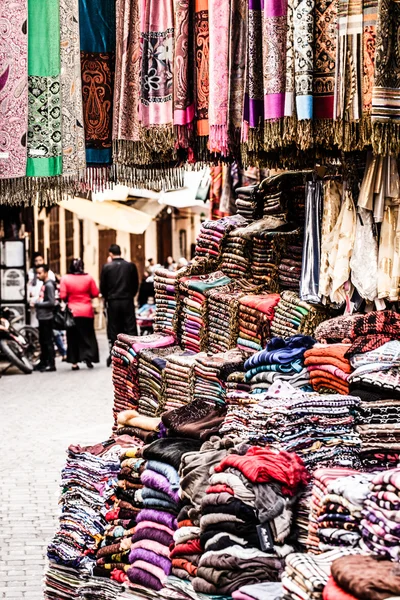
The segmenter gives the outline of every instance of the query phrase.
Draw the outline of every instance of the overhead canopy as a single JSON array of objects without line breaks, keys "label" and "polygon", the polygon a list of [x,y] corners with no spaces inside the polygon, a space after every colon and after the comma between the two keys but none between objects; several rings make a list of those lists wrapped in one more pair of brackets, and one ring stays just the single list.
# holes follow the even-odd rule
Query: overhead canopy
[{"label": "overhead canopy", "polygon": [[148,228],[153,218],[152,216],[134,208],[128,206],[124,206],[116,202],[93,202],[78,198],[72,198],[59,203],[62,207],[78,215],[78,217],[91,220],[105,227],[134,234],[141,234]]},{"label": "overhead canopy", "polygon": [[196,195],[200,184],[203,178],[209,171],[208,167],[204,170],[198,171],[187,171],[184,175],[184,179],[185,187],[177,190],[159,193],[159,203],[179,209],[190,208],[204,210],[205,206],[205,202],[201,200],[196,199]]}]

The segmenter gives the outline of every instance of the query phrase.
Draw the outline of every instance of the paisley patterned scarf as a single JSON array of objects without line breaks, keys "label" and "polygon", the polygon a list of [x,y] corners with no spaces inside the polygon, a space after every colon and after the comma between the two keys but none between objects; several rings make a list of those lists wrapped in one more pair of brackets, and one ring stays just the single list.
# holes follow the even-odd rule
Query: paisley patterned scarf
[{"label": "paisley patterned scarf", "polygon": [[[115,43],[115,3],[108,0],[79,0],[81,65],[82,81],[83,108],[86,146],[86,159],[88,166],[99,167],[106,167],[112,163],[112,125]],[[94,186],[101,184],[101,175],[107,176],[105,172],[90,172],[91,182]]]},{"label": "paisley patterned scarf", "polygon": [[28,113],[28,74],[26,66],[28,45],[27,30],[28,4],[26,0],[2,0],[0,11],[0,21],[1,25],[0,38],[0,56],[2,57],[0,73],[0,179],[20,178],[26,175],[26,137]]},{"label": "paisley patterned scarf", "polygon": [[313,73],[314,19],[314,0],[295,0],[293,16],[294,30],[295,86],[296,110],[298,123],[296,135],[297,139],[297,143],[301,149],[307,149],[313,144],[312,130],[313,108]]},{"label": "paisley patterned scarf", "polygon": [[26,173],[28,177],[48,177],[61,175],[62,169],[61,103],[60,84],[60,5],[59,0],[28,0],[28,85],[29,101],[28,124],[28,156]]},{"label": "paisley patterned scarf", "polygon": [[229,94],[228,117],[230,152],[235,155],[239,152],[240,136],[244,103],[244,99],[246,79],[247,45],[248,0],[231,0],[230,13],[229,36],[230,43],[229,54],[230,59],[229,70]]},{"label": "paisley patterned scarf", "polygon": [[175,45],[174,68],[174,121],[177,146],[183,148],[193,147],[194,121],[195,104],[194,103],[193,84],[194,58],[193,53],[194,47],[192,14],[193,15],[192,5],[195,0],[175,0]]},{"label": "paisley patterned scarf", "polygon": [[196,75],[196,107],[197,129],[197,135],[201,137],[208,136],[209,132],[208,112],[209,102],[209,29],[208,0],[195,0],[195,53]]},{"label": "paisley patterned scarf", "polygon": [[[263,142],[264,105],[263,100],[263,75],[260,66],[260,58],[262,55],[262,21],[261,4],[260,0],[249,0],[248,11],[248,56],[246,80],[246,88],[244,110],[243,118],[244,122],[244,132],[243,141],[247,141],[249,150],[256,151]],[[248,134],[245,126],[248,125]]]}]

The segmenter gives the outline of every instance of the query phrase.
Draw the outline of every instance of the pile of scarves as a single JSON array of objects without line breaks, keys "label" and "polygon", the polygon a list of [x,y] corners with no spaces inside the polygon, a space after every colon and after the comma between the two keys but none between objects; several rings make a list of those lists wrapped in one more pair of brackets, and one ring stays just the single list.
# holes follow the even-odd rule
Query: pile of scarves
[{"label": "pile of scarves", "polygon": [[206,293],[208,305],[207,317],[208,325],[208,351],[214,354],[228,350],[236,346],[239,326],[238,324],[239,306],[240,298],[247,293],[233,282],[232,283],[209,291]]},{"label": "pile of scarves", "polygon": [[170,335],[165,336],[159,333],[156,333],[151,335],[142,337],[138,336],[137,337],[120,334],[111,351],[112,365],[112,376],[114,388],[114,407],[113,407],[115,422],[119,412],[129,409],[138,407],[140,395],[139,391],[138,368],[138,354],[142,349],[151,348],[160,348],[174,345],[175,341],[174,336]]},{"label": "pile of scarves", "polygon": [[154,275],[154,283],[156,307],[156,313],[154,319],[154,331],[162,333],[166,335],[173,335],[176,333],[178,282],[180,275],[179,271],[171,271],[167,269],[160,268],[155,270]]},{"label": "pile of scarves", "polygon": [[275,314],[275,309],[280,299],[279,294],[265,294],[261,295],[247,295],[240,298],[239,305],[239,332],[237,342],[237,347],[244,351],[251,353],[262,349],[271,336],[270,328]]},{"label": "pile of scarves", "polygon": [[304,391],[311,391],[309,384],[309,375],[307,369],[304,365],[304,355],[307,350],[313,346],[315,342],[312,337],[299,335],[286,340],[279,338],[274,338],[267,344],[266,349],[256,353],[249,357],[244,364],[245,371],[245,381],[250,384],[252,393],[262,393],[270,387],[274,381],[280,380],[289,382],[293,387],[298,388]]},{"label": "pile of scarves", "polygon": [[237,214],[245,218],[248,222],[252,221],[256,218],[257,210],[257,197],[258,185],[251,185],[235,189],[236,197],[235,203]]},{"label": "pile of scarves", "polygon": [[139,364],[138,368],[139,390],[140,395],[138,407],[140,413],[147,416],[154,417],[158,412],[162,403],[162,397],[164,390],[164,382],[163,375],[167,362],[167,358],[171,355],[179,355],[183,352],[179,346],[169,346],[164,348],[153,348],[150,350],[142,349],[139,353]]},{"label": "pile of scarves", "polygon": [[400,468],[376,473],[371,483],[371,490],[364,504],[361,523],[362,529],[362,538],[361,547],[370,552],[398,562],[400,555],[400,533],[398,512],[400,508]]},{"label": "pile of scarves", "polygon": [[45,600],[116,600],[121,588],[119,584],[107,578],[90,575],[86,573],[79,573],[74,569],[63,566],[52,562],[47,568],[45,574],[43,596]]},{"label": "pile of scarves", "polygon": [[190,438],[196,440],[206,440],[215,434],[218,434],[221,425],[224,419],[226,408],[224,404],[201,398],[187,404],[178,409],[169,411],[163,414],[161,418],[166,431],[168,437]]},{"label": "pile of scarves", "polygon": [[195,362],[195,355],[188,350],[181,354],[172,354],[166,358],[166,365],[163,372],[165,385],[163,396],[163,402],[162,409],[167,411],[176,409],[189,403],[193,397],[193,369]]},{"label": "pile of scarves", "polygon": [[250,273],[251,257],[251,247],[250,240],[245,238],[242,234],[247,228],[243,227],[231,231],[226,237],[222,252],[220,268],[226,275],[232,278],[244,278],[249,277]]},{"label": "pile of scarves", "polygon": [[283,249],[278,267],[278,282],[280,290],[290,290],[298,294],[300,290],[300,281],[302,265],[303,246],[301,240],[301,236],[294,233],[290,244]]},{"label": "pile of scarves", "polygon": [[311,306],[309,303],[302,301],[293,291],[283,291],[280,296],[280,300],[275,310],[275,315],[271,325],[271,336],[287,338],[295,335],[299,333],[306,335],[313,335],[315,329],[326,317],[326,313],[324,309]]},{"label": "pile of scarves", "polygon": [[78,446],[69,446],[67,460],[61,476],[61,493],[60,502],[62,509],[57,532],[48,545],[47,554],[50,561],[90,573],[94,565],[96,553],[100,538],[103,534],[106,524],[104,517],[104,512],[114,493],[117,476],[120,470],[119,447],[114,444],[109,450],[106,445],[100,444],[92,447],[82,448]]},{"label": "pile of scarves", "polygon": [[314,480],[310,502],[310,511],[307,544],[309,551],[317,553],[326,551],[339,547],[359,547],[361,539],[361,522],[363,506],[369,492],[371,475],[348,469],[338,468],[320,468],[315,470],[313,474]]},{"label": "pile of scarves", "polygon": [[215,221],[206,221],[202,223],[199,234],[196,241],[196,256],[210,259],[211,262],[218,262],[221,257],[223,247],[229,233],[236,228],[247,224],[247,221],[239,215],[232,215],[234,216],[224,217]]},{"label": "pile of scarves", "polygon": [[207,303],[206,292],[212,289],[228,284],[232,281],[220,271],[218,271],[210,274],[181,278],[179,283],[180,295],[180,300],[182,308],[181,341],[185,349],[195,352],[206,351],[208,342]]},{"label": "pile of scarves", "polygon": [[385,343],[374,349],[360,354],[353,354],[350,360],[351,364],[354,369],[349,378],[349,382],[352,390],[355,388],[360,389],[385,396],[390,396],[394,399],[400,399],[400,393],[399,389],[400,379],[400,342],[396,340]]},{"label": "pile of scarves", "polygon": [[350,362],[346,357],[346,353],[350,346],[345,344],[317,344],[305,353],[305,363],[309,372],[310,382],[315,391],[322,392],[337,393],[347,395],[349,394],[349,376],[351,372],[351,367]]},{"label": "pile of scarves", "polygon": [[225,403],[227,377],[233,372],[243,369],[244,360],[241,352],[237,348],[224,352],[212,355],[205,353],[201,353],[196,356],[196,361],[194,367],[194,391],[193,396],[194,400],[207,400],[214,403],[221,404]]}]

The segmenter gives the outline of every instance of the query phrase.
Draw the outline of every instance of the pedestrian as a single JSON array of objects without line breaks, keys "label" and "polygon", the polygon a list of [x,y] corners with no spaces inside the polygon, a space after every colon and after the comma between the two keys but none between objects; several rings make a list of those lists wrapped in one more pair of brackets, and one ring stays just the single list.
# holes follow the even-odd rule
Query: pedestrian
[{"label": "pedestrian", "polygon": [[176,269],[176,263],[173,258],[172,256],[168,256],[164,264],[164,268],[170,271],[175,271]]},{"label": "pedestrian", "polygon": [[84,362],[90,370],[93,368],[93,363],[99,363],[99,353],[97,341],[94,328],[94,312],[92,304],[92,299],[99,296],[99,290],[92,276],[84,272],[84,264],[80,257],[71,261],[69,273],[61,278],[60,287],[60,298],[66,302],[74,317],[75,325],[67,330],[67,362],[72,364],[72,370],[79,370],[79,363]]},{"label": "pedestrian", "polygon": [[[131,335],[137,335],[137,329],[134,302],[134,298],[137,294],[139,285],[138,272],[135,264],[124,260],[121,256],[121,251],[120,246],[114,244],[109,247],[109,253],[111,261],[103,266],[101,274],[100,286],[100,290],[107,307],[107,333],[111,349],[119,333],[123,333]],[[110,366],[111,362],[110,355],[107,360],[107,365]]]},{"label": "pedestrian", "polygon": [[[42,285],[42,281],[39,280],[37,273],[37,268],[45,264],[44,258],[40,252],[35,252],[33,256],[33,263],[32,267],[28,270],[28,299],[31,305],[30,316],[30,325],[34,327],[38,327],[38,321],[36,313],[34,307],[32,306],[39,298]],[[56,281],[56,277],[52,270],[49,269],[48,273],[50,281]]]},{"label": "pedestrian", "polygon": [[41,372],[49,372],[56,371],[54,346],[53,337],[53,323],[54,309],[56,304],[55,287],[55,282],[49,279],[49,267],[44,264],[37,267],[37,277],[43,283],[40,289],[39,298],[35,301],[31,300],[31,306],[35,308],[39,326],[39,339],[41,351],[40,360],[35,369]]}]

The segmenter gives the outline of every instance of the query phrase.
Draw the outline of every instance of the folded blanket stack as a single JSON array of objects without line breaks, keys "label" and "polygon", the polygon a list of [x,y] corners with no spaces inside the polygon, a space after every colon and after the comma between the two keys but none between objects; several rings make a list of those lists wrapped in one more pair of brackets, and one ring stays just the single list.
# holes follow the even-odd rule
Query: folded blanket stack
[{"label": "folded blanket stack", "polygon": [[326,316],[326,310],[314,307],[300,299],[294,292],[286,290],[282,292],[280,300],[275,310],[275,315],[271,325],[271,336],[287,338],[300,333],[307,335],[313,335],[316,327],[323,321]]},{"label": "folded blanket stack", "polygon": [[174,534],[174,545],[171,547],[170,556],[172,560],[172,574],[180,579],[192,581],[197,574],[197,569],[202,551],[200,543],[200,527],[193,522],[190,515],[193,510],[191,503],[186,503],[180,511],[177,517],[177,524],[178,528]]},{"label": "folded blanket stack", "polygon": [[253,352],[261,350],[272,336],[271,335],[270,329],[275,313],[275,309],[280,300],[279,294],[263,294],[261,295],[247,295],[240,298],[239,305],[239,333],[237,341],[237,347],[246,352]]},{"label": "folded blanket stack", "polygon": [[119,447],[115,445],[110,449],[102,445],[85,448],[77,446],[69,446],[65,467],[62,469],[61,486],[62,491],[60,501],[62,512],[60,516],[58,530],[48,546],[47,554],[50,561],[90,573],[94,567],[96,554],[100,539],[104,532],[106,522],[103,516],[107,506],[111,501],[116,485],[117,476],[120,470]]},{"label": "folded blanket stack", "polygon": [[278,273],[279,291],[290,290],[297,294],[299,293],[302,262],[302,257],[303,249],[300,229],[299,233],[293,232],[293,238],[282,251],[281,257],[278,268]]},{"label": "folded blanket stack", "polygon": [[400,343],[397,339],[384,343],[375,349],[365,352],[352,355],[350,362],[354,370],[349,377],[350,388],[353,390],[355,388],[360,389],[395,399],[400,399]]},{"label": "folded blanket stack", "polygon": [[154,319],[154,331],[173,336],[176,332],[178,315],[177,310],[178,282],[180,277],[183,275],[184,269],[175,272],[162,268],[157,268],[154,273],[154,283],[156,306],[156,313]]},{"label": "folded blanket stack", "polygon": [[290,383],[293,387],[302,389],[304,391],[313,391],[309,384],[309,374],[304,364],[304,353],[311,348],[315,343],[314,339],[308,336],[297,335],[286,340],[279,338],[273,338],[267,345],[266,349],[254,354],[247,359],[244,366],[245,370],[245,381],[250,384],[252,393],[262,393],[270,387],[274,381],[282,380]]},{"label": "folded blanket stack", "polygon": [[138,379],[138,353],[143,349],[172,346],[175,342],[175,337],[171,335],[166,336],[159,333],[155,333],[148,336],[129,336],[124,334],[120,334],[112,349],[112,375],[114,390],[114,405],[113,410],[115,422],[119,412],[138,407],[140,397]]},{"label": "folded blanket stack", "polygon": [[288,600],[295,600],[312,598],[314,600],[323,600],[323,591],[328,581],[330,575],[332,562],[342,557],[349,557],[354,554],[357,559],[359,558],[360,550],[348,548],[338,548],[319,555],[296,553],[289,555],[286,560],[286,566],[285,571],[282,576],[282,582],[284,590],[284,598]]},{"label": "folded blanket stack", "polygon": [[196,362],[194,368],[194,400],[207,400],[214,403],[224,404],[226,396],[226,384],[229,374],[236,371],[243,370],[244,360],[241,352],[237,348],[220,353],[211,355],[204,353],[199,353],[196,357]]},{"label": "folded blanket stack", "polygon": [[279,582],[264,582],[250,585],[244,585],[232,593],[233,600],[280,600],[283,596],[283,585]]},{"label": "folded blanket stack", "polygon": [[349,376],[352,370],[350,362],[346,357],[346,353],[350,346],[347,344],[317,344],[305,353],[305,363],[309,372],[311,384],[314,390],[320,392],[338,393],[348,395],[349,393]]},{"label": "folded blanket stack", "polygon": [[54,562],[50,562],[46,569],[43,582],[43,596],[44,600],[79,600],[79,592],[80,588],[86,577],[76,569],[63,566]]},{"label": "folded blanket stack", "polygon": [[206,292],[208,307],[207,322],[208,320],[208,351],[214,354],[228,350],[236,346],[239,327],[238,319],[240,298],[246,294],[242,289],[237,287],[234,282],[230,284],[213,289]]},{"label": "folded blanket stack", "polygon": [[291,532],[292,518],[292,499],[308,481],[309,476],[302,462],[296,455],[284,452],[276,453],[268,449],[252,447],[243,455],[230,453],[214,468],[215,474],[210,477],[210,484],[201,500],[200,538],[204,553],[200,558],[197,575],[193,582],[194,589],[201,593],[230,595],[240,587],[261,582],[278,582],[284,566],[284,558],[291,548],[286,542]]},{"label": "folded blanket stack", "polygon": [[207,304],[206,292],[212,289],[227,285],[232,281],[220,271],[211,274],[188,277],[181,278],[179,287],[180,289],[180,301],[182,308],[182,325],[181,342],[185,349],[195,352],[207,351],[208,341]]},{"label": "folded blanket stack", "polygon": [[218,220],[208,220],[202,223],[196,242],[195,256],[201,258],[201,257],[209,259],[212,261],[219,263],[221,256],[223,245],[228,234],[236,228],[247,224],[247,220],[242,215],[231,215],[233,216],[224,217]]},{"label": "folded blanket stack", "polygon": [[250,222],[254,220],[257,216],[258,212],[257,210],[258,206],[258,185],[259,184],[235,189],[236,199],[235,203],[237,210],[237,214],[241,216]]},{"label": "folded blanket stack", "polygon": [[144,349],[139,352],[139,364],[138,368],[139,388],[140,396],[138,405],[138,409],[141,414],[152,417],[158,413],[159,407],[163,402],[162,398],[165,385],[163,375],[167,362],[167,358],[174,354],[179,355],[183,352],[179,346],[170,346],[165,348],[153,348],[149,350]]},{"label": "folded blanket stack", "polygon": [[185,351],[181,354],[173,354],[167,357],[164,372],[164,380],[165,384],[163,398],[163,402],[159,409],[165,411],[174,410],[191,402],[193,398],[193,386],[194,380],[193,375],[193,371],[196,355],[189,351]]},{"label": "folded blanket stack", "polygon": [[190,438],[196,440],[207,440],[212,436],[218,434],[226,413],[226,406],[220,403],[216,403],[207,399],[198,399],[177,409],[166,412],[162,415],[162,422],[167,432],[168,436],[183,438]]},{"label": "folded blanket stack", "polygon": [[362,538],[361,547],[371,553],[399,562],[400,556],[400,468],[379,472],[374,475],[371,484],[370,492],[364,504],[361,523],[362,527]]},{"label": "folded blanket stack", "polygon": [[250,276],[251,254],[251,242],[242,235],[244,228],[237,228],[228,234],[224,243],[221,259],[220,268],[226,275],[232,278],[245,278]]},{"label": "folded blanket stack", "polygon": [[359,547],[361,539],[361,521],[363,505],[369,493],[372,475],[348,469],[338,468],[319,468],[313,472],[314,480],[310,504],[309,531],[307,542],[308,549],[312,552],[324,552],[337,547]]},{"label": "folded blanket stack", "polygon": [[108,524],[96,556],[96,565],[94,573],[99,576],[110,576],[117,581],[122,582],[127,579],[126,572],[129,567],[129,554],[132,543],[132,538],[136,525],[136,518],[139,512],[143,507],[141,496],[142,485],[140,481],[140,476],[145,464],[144,459],[138,457],[140,446],[131,446],[123,450],[120,456],[121,468],[119,472],[114,504],[112,508],[106,513],[105,517]]}]

